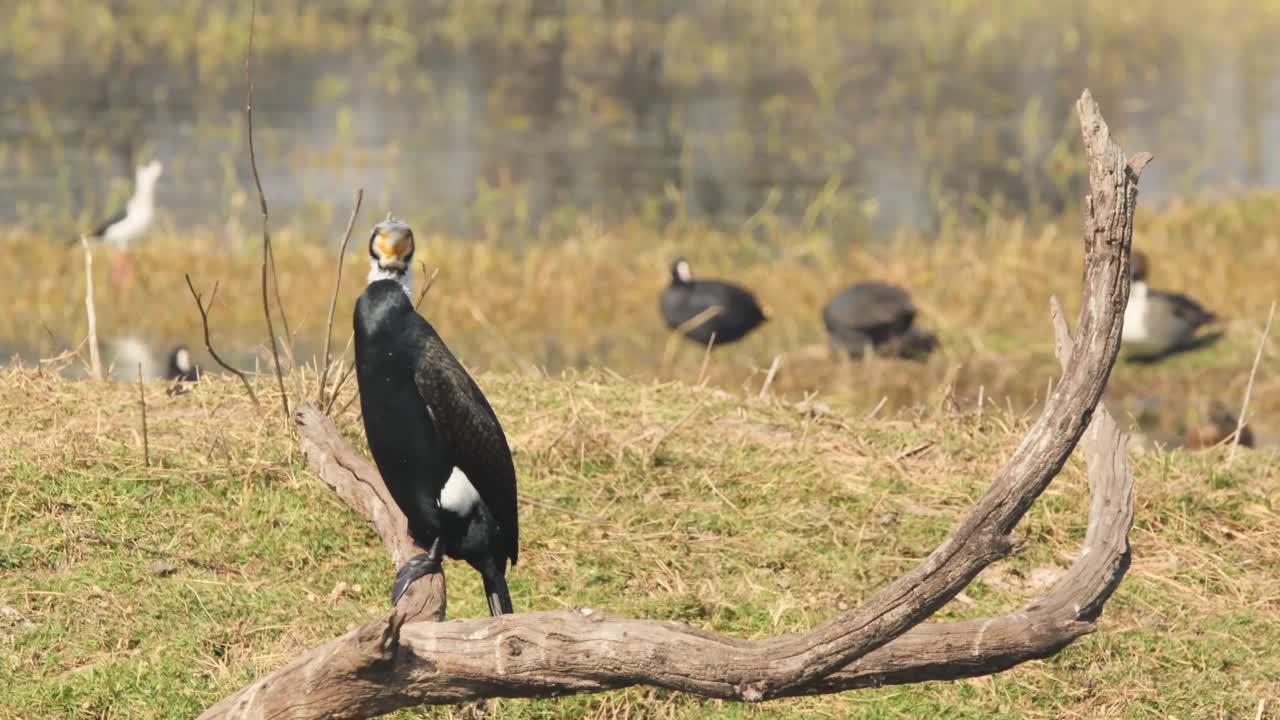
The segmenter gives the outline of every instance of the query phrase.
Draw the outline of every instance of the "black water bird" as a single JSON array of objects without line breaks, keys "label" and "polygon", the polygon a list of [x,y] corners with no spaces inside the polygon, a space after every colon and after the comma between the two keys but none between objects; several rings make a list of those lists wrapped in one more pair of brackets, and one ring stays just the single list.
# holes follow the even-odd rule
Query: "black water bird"
[{"label": "black water bird", "polygon": [[186,346],[180,345],[172,350],[169,356],[166,374],[166,379],[179,382],[194,382],[199,380],[201,373],[200,368],[193,363],[190,352]]},{"label": "black water bird", "polygon": [[668,328],[682,331],[685,336],[703,345],[710,343],[713,337],[716,345],[731,343],[741,339],[766,320],[764,313],[751,292],[737,285],[715,280],[693,280],[689,262],[679,258],[671,266],[671,284],[663,290],[660,299],[660,311]]},{"label": "black water bird", "polygon": [[833,348],[856,358],[871,353],[910,358],[923,358],[937,347],[936,336],[913,326],[917,311],[908,293],[899,287],[876,281],[868,281],[855,284],[837,294],[824,308],[822,314]]},{"label": "black water bird", "polygon": [[372,456],[395,502],[407,517],[411,537],[429,552],[413,557],[398,570],[392,589],[393,606],[414,580],[439,570],[442,555],[466,561],[481,574],[491,614],[495,615],[513,612],[505,576],[508,559],[514,566],[518,553],[518,529],[516,476],[508,443],[497,417],[478,386],[427,321],[415,311],[410,297],[414,238],[409,226],[390,217],[375,227],[368,242],[371,265],[367,287],[357,301],[354,314],[356,372],[365,430]]}]

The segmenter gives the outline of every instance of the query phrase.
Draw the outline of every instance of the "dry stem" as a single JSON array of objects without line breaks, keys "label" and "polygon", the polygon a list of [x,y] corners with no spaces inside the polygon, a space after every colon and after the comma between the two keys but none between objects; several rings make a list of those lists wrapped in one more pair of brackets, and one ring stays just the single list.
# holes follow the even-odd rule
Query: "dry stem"
[{"label": "dry stem", "polygon": [[92,263],[92,252],[87,238],[81,234],[80,239],[84,252],[86,285],[85,300],[88,324],[88,340],[90,359],[90,373],[94,379],[101,381],[103,376],[96,325],[96,313],[93,288]]},{"label": "dry stem", "polygon": [[211,311],[219,285],[215,282],[207,308],[203,303],[201,295],[196,291],[190,278],[189,274],[184,274],[185,280],[201,316],[205,348],[218,365],[239,378],[254,405],[258,406],[259,402],[245,373],[229,364],[217,353],[211,342],[208,313]]},{"label": "dry stem", "polygon": [[1273,300],[1263,332],[1259,342],[1253,363],[1251,368],[1235,430],[1232,435],[1231,444],[1227,460],[1227,468],[1231,467],[1235,457],[1241,434],[1247,422],[1246,418],[1257,370],[1269,336],[1276,308],[1276,301]]},{"label": "dry stem", "polygon": [[326,333],[317,393],[317,406],[325,407],[325,393],[330,365],[330,356],[332,329],[338,296],[340,291],[344,261],[352,230],[362,204],[363,188],[359,188],[355,195],[354,206],[345,229],[344,236],[337,258],[337,262],[335,283],[329,306],[326,324]]},{"label": "dry stem", "polygon": [[[248,140],[252,173],[257,191],[262,216],[263,256],[261,271],[261,287],[262,301],[274,366],[286,422],[290,419],[289,403],[283,375],[270,307],[268,292],[268,265],[274,277],[274,264],[269,227],[269,212],[256,161],[253,127],[253,85],[252,65],[256,18],[256,0],[251,3],[251,12],[248,43],[245,62],[246,92],[246,113]],[[288,332],[283,305],[280,303],[278,281],[276,286],[277,302],[282,319]]]}]

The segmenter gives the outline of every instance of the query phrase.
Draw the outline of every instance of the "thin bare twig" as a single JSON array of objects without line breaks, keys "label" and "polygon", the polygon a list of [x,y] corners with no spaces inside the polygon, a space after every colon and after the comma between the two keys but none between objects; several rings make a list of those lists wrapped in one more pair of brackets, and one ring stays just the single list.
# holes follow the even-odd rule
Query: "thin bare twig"
[{"label": "thin bare twig", "polygon": [[353,394],[338,412],[337,416],[341,416],[358,400],[360,396],[358,391]]},{"label": "thin bare twig", "polygon": [[887,403],[887,396],[882,396],[878,403],[874,406],[872,410],[867,413],[866,418],[868,420],[874,419],[880,411]]},{"label": "thin bare twig", "polygon": [[326,335],[322,359],[321,372],[318,385],[317,406],[323,407],[325,403],[325,393],[330,365],[331,334],[336,306],[341,284],[344,261],[351,234],[362,203],[363,193],[363,187],[356,190],[354,205],[344,235],[337,258],[336,279],[328,311],[326,326]]},{"label": "thin bare twig", "polygon": [[1272,301],[1262,336],[1259,342],[1246,387],[1240,412],[1237,421],[1237,425],[1233,434],[1227,460],[1227,468],[1231,467],[1235,457],[1241,434],[1244,428],[1252,391],[1257,370],[1269,336],[1276,308],[1276,301]]},{"label": "thin bare twig", "polygon": [[146,409],[146,405],[141,362],[137,363],[137,377],[141,415],[141,421],[144,452],[144,467],[150,467],[149,452],[149,440]]},{"label": "thin bare twig", "polygon": [[260,404],[245,373],[234,367],[222,359],[211,343],[208,313],[211,311],[218,288],[219,283],[215,282],[207,308],[203,303],[201,295],[196,291],[190,278],[189,274],[184,274],[185,279],[192,296],[196,303],[201,317],[204,335],[205,347],[211,356],[219,366],[238,377],[244,386],[252,402],[256,407]]},{"label": "thin bare twig", "polygon": [[[354,362],[345,368],[340,376],[331,393],[328,404],[324,407],[323,412],[325,415],[329,415],[336,401],[341,390],[354,371]],[[354,330],[349,337],[341,357],[346,357],[347,350],[351,347],[354,337]]]},{"label": "thin bare twig", "polygon": [[773,382],[780,366],[782,355],[775,355],[758,395],[760,399],[767,397],[769,389]]},{"label": "thin bare twig", "polygon": [[667,340],[665,344],[662,362],[662,367],[664,371],[669,367],[674,357],[676,345],[681,337],[686,333],[718,316],[722,313],[722,308],[718,305],[714,305],[707,308],[680,324],[669,332]]},{"label": "thin bare twig", "polygon": [[[246,114],[248,141],[252,173],[259,198],[262,217],[263,247],[263,257],[261,271],[261,281],[262,301],[275,372],[278,382],[285,422],[292,426],[292,422],[271,312],[268,291],[268,268],[270,264],[274,276],[274,265],[269,228],[269,212],[257,165],[254,141],[252,108],[254,87],[252,72],[253,47],[256,19],[256,0],[251,3],[251,12],[248,43],[245,62],[246,94]],[[279,300],[277,283],[277,300],[283,320],[284,309]]]},{"label": "thin bare twig", "polygon": [[336,402],[341,391],[347,382],[354,373],[355,369],[354,362],[345,368],[337,383],[336,383],[328,404],[325,409],[325,414],[328,415],[333,406]]},{"label": "thin bare twig", "polygon": [[[290,346],[294,344],[294,336],[291,330],[287,317],[286,310],[281,298],[273,246],[268,244],[267,249],[270,275],[278,312],[283,326],[283,336],[287,339]],[[292,353],[290,353],[290,358],[292,363]]]},{"label": "thin bare twig", "polygon": [[[439,273],[440,268],[436,267],[432,272],[426,281],[422,290],[414,305],[415,312],[419,309],[421,304],[432,287]],[[423,274],[427,273],[425,264],[420,264]]]},{"label": "thin bare twig", "polygon": [[96,325],[96,314],[93,289],[92,262],[92,252],[87,238],[82,234],[80,238],[84,250],[86,286],[85,299],[88,323],[88,334],[90,361],[90,372],[94,379],[101,381],[103,376]]},{"label": "thin bare twig", "polygon": [[[41,320],[40,322],[42,327],[45,331],[51,341],[50,352],[56,352],[57,348],[60,343],[54,333],[45,321]],[[61,344],[65,346],[65,342]]]},{"label": "thin bare twig", "polygon": [[706,380],[706,375],[709,365],[712,350],[717,340],[717,334],[712,332],[705,348],[703,358],[698,377],[697,385],[702,386]]}]

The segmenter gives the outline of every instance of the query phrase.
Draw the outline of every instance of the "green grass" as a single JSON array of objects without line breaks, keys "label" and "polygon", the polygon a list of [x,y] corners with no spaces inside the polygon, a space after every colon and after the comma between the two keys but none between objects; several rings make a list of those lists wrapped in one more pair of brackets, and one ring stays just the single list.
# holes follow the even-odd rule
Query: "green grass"
[{"label": "green grass", "polygon": [[[152,465],[144,468],[135,387],[69,382],[38,371],[8,370],[0,382],[0,607],[0,680],[0,718],[188,717],[307,648],[384,612],[392,569],[372,532],[307,470],[274,405],[255,412],[235,384],[216,377],[185,396],[169,397],[158,384],[147,387]],[[623,615],[681,619],[744,638],[803,631],[865,597],[923,557],[978,495],[1027,424],[1006,414],[922,410],[867,422],[864,411],[833,400],[831,407],[750,398],[672,383],[635,382],[602,372],[560,377],[486,373],[480,379],[510,435],[523,493],[541,504],[522,506],[522,560],[511,575],[514,601],[521,610],[590,606]],[[1245,451],[1228,471],[1222,453],[1133,453],[1138,499],[1133,565],[1097,631],[1055,656],[990,678],[868,691],[749,707],[644,689],[546,701],[494,701],[500,717],[737,717],[1184,718],[1251,717],[1260,699],[1280,708],[1280,550],[1277,458],[1273,451]],[[1068,565],[1083,535],[1087,494],[1081,462],[1073,460],[1018,530],[1033,543],[1026,553],[989,570],[941,614],[945,619],[1012,610],[1035,595],[1038,574]],[[480,616],[486,612],[476,574],[450,564],[451,616]],[[395,717],[470,717],[468,709],[406,710]],[[348,412],[338,422],[359,449],[364,447],[358,417]]]}]

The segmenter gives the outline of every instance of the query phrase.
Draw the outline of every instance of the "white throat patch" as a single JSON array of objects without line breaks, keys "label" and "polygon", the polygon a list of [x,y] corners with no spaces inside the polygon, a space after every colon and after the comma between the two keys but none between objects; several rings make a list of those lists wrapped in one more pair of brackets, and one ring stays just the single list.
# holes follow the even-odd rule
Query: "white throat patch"
[{"label": "white throat patch", "polygon": [[455,468],[442,489],[439,500],[441,508],[460,516],[467,516],[480,501],[480,496],[465,474],[460,469]]},{"label": "white throat patch", "polygon": [[372,283],[381,280],[391,280],[395,281],[399,284],[411,301],[413,300],[412,293],[412,269],[407,269],[401,273],[386,269],[380,267],[377,260],[370,258],[370,270],[367,277],[367,283]]}]

